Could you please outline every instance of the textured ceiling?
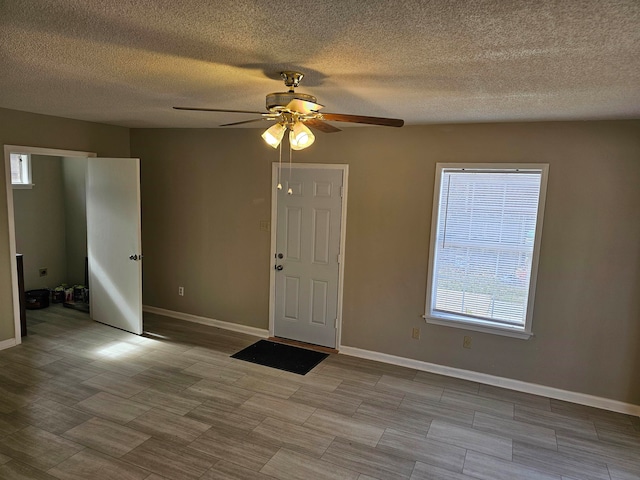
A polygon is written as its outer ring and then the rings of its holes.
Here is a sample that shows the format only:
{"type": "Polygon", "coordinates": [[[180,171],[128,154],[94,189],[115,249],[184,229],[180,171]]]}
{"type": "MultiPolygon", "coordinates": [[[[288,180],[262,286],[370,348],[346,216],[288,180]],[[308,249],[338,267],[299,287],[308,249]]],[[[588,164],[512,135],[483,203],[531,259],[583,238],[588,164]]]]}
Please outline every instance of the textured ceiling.
{"type": "Polygon", "coordinates": [[[299,91],[315,95],[328,112],[403,118],[409,124],[492,121],[640,118],[640,0],[424,0],[278,0],[0,0],[0,107],[133,127],[213,127],[220,123],[250,119],[250,115],[173,111],[173,105],[264,111],[264,94],[285,89],[277,73],[288,68],[306,73],[299,91]]]}

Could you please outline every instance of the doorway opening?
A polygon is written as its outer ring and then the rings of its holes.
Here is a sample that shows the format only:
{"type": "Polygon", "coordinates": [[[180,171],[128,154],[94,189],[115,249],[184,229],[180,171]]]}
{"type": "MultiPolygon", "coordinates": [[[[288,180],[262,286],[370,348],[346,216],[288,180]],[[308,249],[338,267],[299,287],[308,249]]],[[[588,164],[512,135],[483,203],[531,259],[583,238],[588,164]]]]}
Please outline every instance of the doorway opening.
{"type": "MultiPolygon", "coordinates": [[[[75,171],[76,195],[84,196],[86,203],[86,214],[78,214],[84,221],[77,218],[68,219],[82,232],[76,237],[87,246],[75,246],[76,250],[87,251],[89,283],[92,289],[90,296],[91,316],[93,320],[137,334],[142,334],[142,289],[140,199],[140,170],[139,159],[115,158],[98,158],[95,153],[23,146],[7,145],[4,146],[13,308],[14,338],[3,342],[0,348],[7,348],[21,343],[21,312],[16,252],[16,206],[11,176],[11,153],[33,156],[41,156],[52,165],[55,161],[81,164],[85,167],[75,171]]],[[[30,277],[35,269],[50,274],[46,265],[30,264],[30,277]]],[[[85,256],[81,256],[81,267],[71,269],[85,273],[85,256]]],[[[59,274],[66,270],[66,266],[53,268],[51,272],[59,274]]],[[[52,265],[58,260],[49,256],[52,265]]],[[[68,205],[77,206],[71,198],[68,205]]],[[[70,208],[71,216],[75,215],[74,208],[70,208]]],[[[38,239],[43,242],[49,239],[38,239]]]]}
{"type": "Polygon", "coordinates": [[[51,302],[89,314],[87,257],[86,180],[87,157],[62,157],[50,155],[20,154],[20,163],[24,163],[29,183],[14,183],[14,167],[22,166],[13,160],[18,156],[11,153],[15,235],[19,277],[24,281],[20,294],[23,300],[21,307],[21,335],[28,333],[24,320],[35,308],[46,308],[51,302]],[[23,316],[22,305],[25,309],[23,316]]]}
{"type": "Polygon", "coordinates": [[[85,174],[87,159],[97,155],[93,152],[76,151],[12,145],[4,145],[8,221],[14,321],[14,334],[13,345],[21,344],[21,319],[17,253],[16,236],[20,235],[21,247],[31,253],[25,258],[24,285],[25,290],[53,288],[69,281],[68,270],[72,271],[71,275],[77,284],[84,283],[86,248],[86,216],[75,221],[73,215],[83,217],[84,205],[75,196],[84,193],[85,174]],[[15,189],[10,175],[12,154],[18,154],[29,160],[29,188],[20,185],[15,189]],[[60,209],[70,210],[71,217],[67,223],[65,212],[60,209]],[[69,256],[74,250],[78,254],[69,256]],[[46,236],[42,235],[43,230],[47,232],[46,236]],[[41,185],[34,185],[37,180],[41,185]]]}

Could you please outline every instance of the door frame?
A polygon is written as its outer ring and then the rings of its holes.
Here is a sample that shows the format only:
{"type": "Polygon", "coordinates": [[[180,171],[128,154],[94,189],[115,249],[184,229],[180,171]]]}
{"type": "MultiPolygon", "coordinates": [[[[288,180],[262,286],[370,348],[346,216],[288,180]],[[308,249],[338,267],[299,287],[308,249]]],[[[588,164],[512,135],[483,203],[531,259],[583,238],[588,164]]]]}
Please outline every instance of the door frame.
{"type": "MultiPolygon", "coordinates": [[[[343,181],[340,242],[340,258],[338,274],[338,288],[336,330],[336,351],[341,345],[343,298],[345,251],[347,216],[348,180],[349,166],[345,164],[291,163],[292,170],[299,169],[316,169],[339,170],[343,172],[343,181]]],[[[270,267],[269,322],[269,336],[274,338],[275,320],[275,276],[274,261],[276,254],[277,224],[277,186],[279,162],[272,162],[271,201],[271,244],[269,261],[270,267]]],[[[285,172],[289,168],[288,164],[281,167],[285,172]]]]}
{"type": "Polygon", "coordinates": [[[21,344],[21,331],[17,269],[16,252],[15,223],[15,215],[13,197],[13,188],[11,182],[10,153],[18,153],[62,157],[69,157],[90,158],[98,156],[95,152],[89,152],[38,147],[14,145],[4,145],[5,189],[6,187],[9,242],[10,263],[14,322],[14,336],[13,340],[9,339],[11,344],[3,345],[5,348],[21,344]]]}

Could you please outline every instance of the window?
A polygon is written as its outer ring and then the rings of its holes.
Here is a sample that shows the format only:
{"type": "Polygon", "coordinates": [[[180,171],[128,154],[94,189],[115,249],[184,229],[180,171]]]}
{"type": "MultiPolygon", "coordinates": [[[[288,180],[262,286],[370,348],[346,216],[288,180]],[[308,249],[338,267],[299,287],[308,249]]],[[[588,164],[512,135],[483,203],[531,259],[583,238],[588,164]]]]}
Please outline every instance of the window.
{"type": "Polygon", "coordinates": [[[426,318],[427,322],[526,338],[531,335],[531,323],[546,187],[548,165],[478,164],[437,164],[427,292],[426,318]]]}
{"type": "Polygon", "coordinates": [[[11,183],[14,188],[32,188],[31,177],[31,169],[30,154],[12,153],[10,155],[11,177],[11,183]]]}

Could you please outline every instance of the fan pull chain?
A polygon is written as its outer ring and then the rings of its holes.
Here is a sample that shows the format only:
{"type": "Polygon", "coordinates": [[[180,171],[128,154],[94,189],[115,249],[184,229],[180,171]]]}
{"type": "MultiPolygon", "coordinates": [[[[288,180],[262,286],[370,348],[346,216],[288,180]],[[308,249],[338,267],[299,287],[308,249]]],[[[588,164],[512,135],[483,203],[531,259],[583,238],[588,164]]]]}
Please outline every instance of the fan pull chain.
{"type": "Polygon", "coordinates": [[[287,193],[288,195],[292,195],[293,192],[291,186],[291,179],[292,159],[292,152],[291,143],[289,143],[289,183],[288,181],[289,187],[287,193]]]}
{"type": "Polygon", "coordinates": [[[277,188],[278,190],[282,190],[281,178],[281,174],[282,154],[282,141],[279,145],[279,158],[278,177],[278,181],[277,188]]]}

